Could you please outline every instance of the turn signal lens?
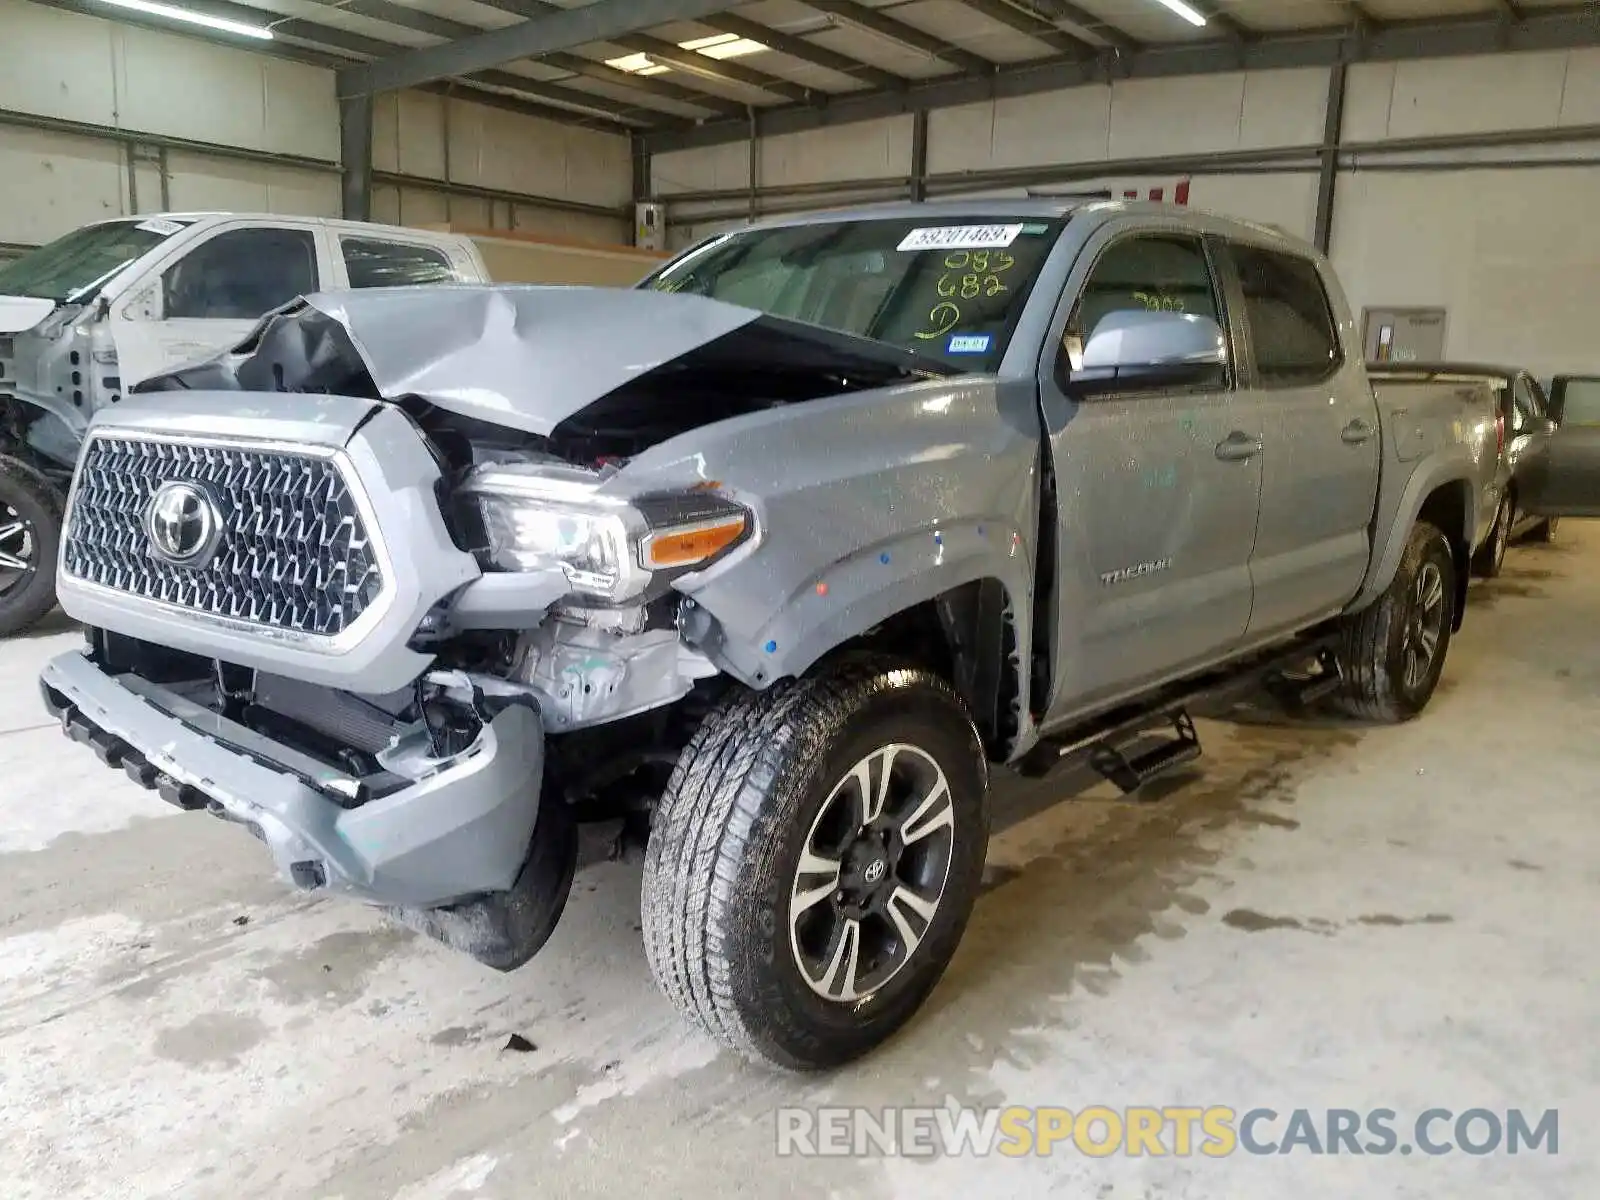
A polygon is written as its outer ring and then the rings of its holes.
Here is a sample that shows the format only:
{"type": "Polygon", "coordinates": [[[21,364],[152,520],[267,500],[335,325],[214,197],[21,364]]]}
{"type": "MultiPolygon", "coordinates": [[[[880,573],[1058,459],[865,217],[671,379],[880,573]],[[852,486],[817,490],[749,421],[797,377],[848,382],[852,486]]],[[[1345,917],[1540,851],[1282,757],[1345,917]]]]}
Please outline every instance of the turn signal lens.
{"type": "Polygon", "coordinates": [[[748,515],[742,513],[692,525],[653,531],[642,540],[640,547],[641,566],[651,570],[688,566],[708,560],[737,542],[748,529],[748,515]]]}

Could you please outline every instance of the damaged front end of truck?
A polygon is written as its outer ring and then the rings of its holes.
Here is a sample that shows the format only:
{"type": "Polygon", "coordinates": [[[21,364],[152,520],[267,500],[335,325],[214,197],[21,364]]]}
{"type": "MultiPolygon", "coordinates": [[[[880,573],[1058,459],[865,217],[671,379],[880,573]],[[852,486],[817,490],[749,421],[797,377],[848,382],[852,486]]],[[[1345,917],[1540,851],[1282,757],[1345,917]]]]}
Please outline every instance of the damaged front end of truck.
{"type": "Polygon", "coordinates": [[[696,297],[593,289],[455,288],[312,297],[267,318],[235,353],[151,380],[90,428],[69,502],[58,584],[62,607],[88,627],[88,648],[53,660],[40,681],[47,704],[74,739],[173,803],[239,822],[263,841],[289,884],[361,899],[501,970],[521,965],[541,947],[561,914],[576,862],[575,821],[601,815],[643,825],[699,715],[728,687],[763,688],[879,622],[900,588],[963,581],[962,555],[1023,525],[1031,500],[1032,442],[996,418],[997,387],[898,348],[696,297]],[[955,525],[891,562],[906,527],[936,525],[946,467],[967,453],[985,464],[967,475],[995,532],[955,525]],[[939,455],[897,454],[908,427],[939,455]]]}

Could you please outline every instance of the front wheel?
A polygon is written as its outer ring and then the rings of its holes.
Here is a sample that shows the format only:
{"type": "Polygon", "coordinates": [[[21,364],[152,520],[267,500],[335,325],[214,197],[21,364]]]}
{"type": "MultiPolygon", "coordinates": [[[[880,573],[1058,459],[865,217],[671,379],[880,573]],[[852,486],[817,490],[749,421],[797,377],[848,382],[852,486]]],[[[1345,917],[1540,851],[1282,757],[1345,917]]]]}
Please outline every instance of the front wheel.
{"type": "Polygon", "coordinates": [[[21,633],[47,615],[55,606],[56,557],[62,530],[64,500],[60,491],[50,479],[31,466],[16,459],[0,456],[0,638],[21,633]]]}
{"type": "Polygon", "coordinates": [[[1456,601],[1456,566],[1450,543],[1443,532],[1431,524],[1419,523],[1412,531],[1393,581],[1377,601],[1345,619],[1335,651],[1342,677],[1337,703],[1349,716],[1393,724],[1419,715],[1432,697],[1441,675],[1454,625],[1456,601]]]}
{"type": "Polygon", "coordinates": [[[1551,517],[1533,529],[1528,535],[1528,540],[1535,543],[1548,544],[1555,542],[1556,533],[1559,523],[1559,518],[1551,517]]]}
{"type": "Polygon", "coordinates": [[[977,894],[987,847],[987,765],[977,730],[948,683],[928,671],[876,658],[845,662],[759,693],[734,693],[708,716],[683,754],[654,816],[645,865],[642,921],[647,958],[660,988],[689,1019],[745,1056],[790,1069],[821,1069],[848,1062],[878,1045],[910,1019],[938,981],[957,947],[977,894]]]}

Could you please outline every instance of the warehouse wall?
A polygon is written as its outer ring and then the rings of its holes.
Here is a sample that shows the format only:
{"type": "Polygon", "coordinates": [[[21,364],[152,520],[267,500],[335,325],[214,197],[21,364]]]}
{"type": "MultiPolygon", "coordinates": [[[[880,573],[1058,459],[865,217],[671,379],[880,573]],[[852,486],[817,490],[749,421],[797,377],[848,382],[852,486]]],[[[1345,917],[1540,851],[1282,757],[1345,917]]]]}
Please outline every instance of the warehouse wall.
{"type": "MultiPolygon", "coordinates": [[[[1354,66],[1347,81],[1344,142],[1364,146],[1425,137],[1561,129],[1574,130],[1573,142],[1402,153],[1377,147],[1346,156],[1335,195],[1332,255],[1356,308],[1420,304],[1448,308],[1447,354],[1524,362],[1541,372],[1600,368],[1589,305],[1600,290],[1600,137],[1600,49],[1354,66]]],[[[1227,173],[1197,166],[1191,179],[1191,205],[1272,224],[1309,239],[1314,230],[1317,186],[1313,149],[1323,141],[1328,73],[1313,69],[1118,82],[937,110],[929,115],[927,171],[946,195],[963,172],[1018,171],[1019,178],[972,189],[996,195],[1167,187],[1184,177],[1187,156],[1302,148],[1294,159],[1227,173]],[[1028,185],[1029,168],[1082,167],[1070,183],[1028,185]],[[1158,174],[1095,174],[1095,163],[1159,162],[1158,174]]],[[[762,189],[845,180],[903,178],[911,173],[911,118],[907,116],[766,139],[758,144],[757,183],[762,189]]],[[[749,189],[749,144],[745,142],[655,156],[652,185],[659,195],[749,189]]],[[[675,245],[745,221],[749,197],[732,195],[721,201],[699,199],[669,207],[675,245]]],[[[762,211],[905,194],[902,187],[865,193],[760,198],[762,211]]]]}
{"type": "MultiPolygon", "coordinates": [[[[340,150],[332,74],[325,70],[10,0],[0,2],[0,110],[19,116],[31,116],[336,162],[340,150]]],[[[0,116],[0,243],[40,243],[89,220],[141,211],[216,207],[321,214],[337,213],[340,183],[336,170],[298,170],[174,151],[166,155],[166,197],[157,149],[139,150],[130,172],[127,147],[107,138],[21,128],[0,116]]]]}
{"type": "MultiPolygon", "coordinates": [[[[1327,75],[1318,71],[1273,71],[1159,80],[1132,80],[935,110],[929,115],[928,173],[935,177],[1000,170],[1318,144],[1322,137],[1327,75]]],[[[758,182],[762,188],[911,174],[912,118],[908,115],[764,139],[759,143],[758,182]]],[[[1308,236],[1315,216],[1315,183],[1292,175],[1205,176],[1193,179],[1191,203],[1275,224],[1308,236]]],[[[659,195],[748,186],[749,146],[742,143],[657,155],[652,162],[652,185],[659,195]]],[[[1180,173],[1156,176],[1113,174],[1076,180],[1058,190],[1169,188],[1180,173]]],[[[682,241],[723,222],[700,220],[677,234],[682,241]]],[[[985,194],[1027,194],[1021,183],[1013,189],[982,188],[985,194]]]]}
{"type": "MultiPolygon", "coordinates": [[[[135,212],[213,209],[337,216],[340,208],[338,114],[333,71],[142,28],[10,0],[0,0],[0,248],[44,242],[86,221],[135,212]],[[180,139],[316,160],[307,166],[241,161],[208,152],[158,148],[159,139],[180,139]],[[25,128],[39,119],[73,123],[79,130],[25,128]],[[128,131],[149,137],[130,152],[125,140],[128,131]]],[[[597,131],[577,130],[507,111],[419,92],[386,96],[375,107],[375,168],[501,192],[531,194],[622,207],[629,199],[631,180],[627,138],[597,131]]],[[[375,218],[420,225],[442,221],[539,230],[603,241],[625,240],[628,222],[542,210],[533,204],[445,196],[422,183],[374,190],[375,218]]]]}
{"type": "Polygon", "coordinates": [[[1447,308],[1446,353],[1453,357],[1527,364],[1540,374],[1600,370],[1593,306],[1600,284],[1600,140],[1591,136],[1600,123],[1600,50],[1359,66],[1351,70],[1344,139],[1364,143],[1457,134],[1565,129],[1591,135],[1572,142],[1535,147],[1514,145],[1431,155],[1362,154],[1339,179],[1331,254],[1356,306],[1441,306],[1447,308]],[[1554,158],[1588,165],[1536,165],[1554,158]]]}
{"type": "Polygon", "coordinates": [[[631,229],[631,217],[621,215],[632,199],[630,146],[627,137],[573,127],[431,93],[409,92],[380,95],[374,107],[373,169],[502,193],[519,193],[565,199],[618,209],[616,218],[558,211],[495,196],[451,194],[421,186],[376,185],[373,195],[373,219],[412,225],[450,223],[462,228],[517,230],[597,242],[625,243],[631,229]]]}

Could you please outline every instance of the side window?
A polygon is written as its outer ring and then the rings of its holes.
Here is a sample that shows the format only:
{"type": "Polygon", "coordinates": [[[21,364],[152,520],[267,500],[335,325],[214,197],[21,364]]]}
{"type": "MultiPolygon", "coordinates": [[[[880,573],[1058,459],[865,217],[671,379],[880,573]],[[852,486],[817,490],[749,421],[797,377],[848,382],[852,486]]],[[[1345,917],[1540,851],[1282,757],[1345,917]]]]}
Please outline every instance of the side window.
{"type": "Polygon", "coordinates": [[[1229,247],[1242,284],[1246,317],[1251,330],[1258,378],[1266,388],[1313,385],[1331,376],[1341,364],[1342,354],[1338,333],[1324,286],[1315,264],[1310,259],[1252,246],[1233,244],[1229,247]]]}
{"type": "Polygon", "coordinates": [[[1087,340],[1107,314],[1122,311],[1167,311],[1204,316],[1221,322],[1220,307],[1203,246],[1198,238],[1166,234],[1129,237],[1108,247],[1093,266],[1069,328],[1071,332],[1087,340]]]}
{"type": "Polygon", "coordinates": [[[249,228],[226,231],[200,244],[167,270],[162,277],[163,315],[167,318],[253,319],[318,288],[315,237],[309,230],[278,228],[249,228]]]}
{"type": "Polygon", "coordinates": [[[354,237],[340,237],[340,244],[351,288],[364,288],[451,283],[459,281],[459,277],[444,251],[432,246],[354,237]]]}
{"type": "Polygon", "coordinates": [[[1571,376],[1556,380],[1556,393],[1562,405],[1561,424],[1588,426],[1600,425],[1600,377],[1571,376]]]}

